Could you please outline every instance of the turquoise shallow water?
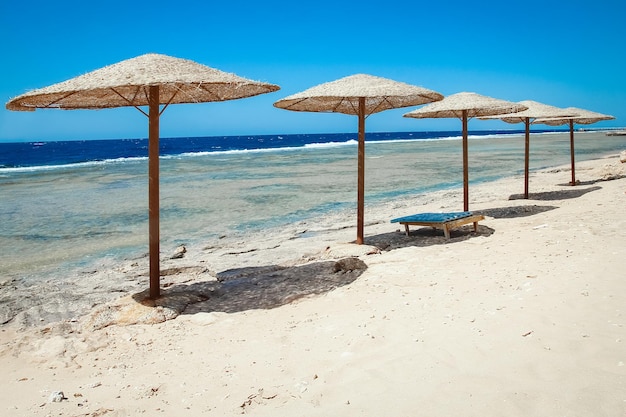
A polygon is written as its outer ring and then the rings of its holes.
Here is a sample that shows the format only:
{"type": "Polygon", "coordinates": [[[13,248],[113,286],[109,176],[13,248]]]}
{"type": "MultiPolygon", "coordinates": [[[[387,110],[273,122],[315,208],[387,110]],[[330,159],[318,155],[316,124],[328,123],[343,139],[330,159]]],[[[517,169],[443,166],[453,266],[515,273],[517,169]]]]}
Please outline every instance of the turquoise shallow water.
{"type": "MultiPolygon", "coordinates": [[[[356,210],[356,146],[353,142],[334,145],[266,150],[217,153],[196,153],[165,157],[161,161],[161,243],[164,253],[182,243],[212,242],[222,236],[234,236],[271,228],[278,228],[300,221],[342,211],[349,213],[356,210]]],[[[147,252],[148,239],[147,182],[147,159],[130,158],[100,164],[68,165],[58,168],[0,172],[0,277],[42,279],[63,274],[75,267],[86,267],[101,258],[131,258],[147,252]]],[[[446,139],[369,142],[366,146],[366,206],[392,200],[397,197],[462,186],[461,144],[459,138],[446,139]]],[[[524,164],[523,134],[470,138],[469,163],[470,183],[484,182],[522,173],[524,164]]],[[[535,134],[531,138],[531,170],[569,163],[569,134],[565,133],[535,134]]],[[[591,159],[617,153],[626,148],[625,137],[606,136],[603,132],[576,132],[576,160],[591,159]]]]}

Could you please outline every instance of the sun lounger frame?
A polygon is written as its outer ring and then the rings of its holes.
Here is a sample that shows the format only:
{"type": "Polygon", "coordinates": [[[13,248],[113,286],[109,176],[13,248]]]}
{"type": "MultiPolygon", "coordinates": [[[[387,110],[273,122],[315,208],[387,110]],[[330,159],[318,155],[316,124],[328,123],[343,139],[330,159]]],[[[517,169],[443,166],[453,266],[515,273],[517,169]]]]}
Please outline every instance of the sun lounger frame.
{"type": "MultiPolygon", "coordinates": [[[[463,217],[458,217],[447,220],[426,220],[420,219],[420,215],[408,216],[392,220],[392,222],[396,222],[405,226],[406,235],[409,236],[410,234],[409,226],[411,225],[431,227],[437,229],[442,229],[446,239],[450,239],[450,231],[466,224],[473,223],[474,228],[474,232],[477,232],[478,222],[485,219],[483,215],[467,212],[463,213],[463,217]]],[[[459,215],[462,213],[456,213],[459,215]]]]}

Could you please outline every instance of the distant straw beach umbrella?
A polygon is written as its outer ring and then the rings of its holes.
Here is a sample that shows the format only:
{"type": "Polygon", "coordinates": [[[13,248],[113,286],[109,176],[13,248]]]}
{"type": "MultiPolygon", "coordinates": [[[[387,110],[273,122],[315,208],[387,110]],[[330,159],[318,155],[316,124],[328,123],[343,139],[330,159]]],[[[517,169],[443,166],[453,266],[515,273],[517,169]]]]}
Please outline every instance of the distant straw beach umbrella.
{"type": "Polygon", "coordinates": [[[468,160],[468,134],[467,123],[470,118],[500,114],[513,113],[527,109],[526,106],[512,102],[489,97],[469,92],[461,92],[446,97],[441,101],[429,104],[419,109],[410,112],[403,115],[404,117],[419,118],[458,118],[462,120],[463,138],[463,173],[464,195],[464,211],[469,211],[468,160]]]}
{"type": "Polygon", "coordinates": [[[586,125],[596,123],[600,121],[612,120],[616,117],[574,107],[569,107],[564,110],[575,114],[573,116],[563,117],[555,117],[536,119],[533,123],[550,125],[551,126],[557,126],[565,124],[569,124],[570,132],[570,148],[571,170],[571,180],[570,185],[576,185],[575,170],[575,159],[574,136],[574,124],[582,124],[586,125]]]}
{"type": "Polygon", "coordinates": [[[156,298],[160,295],[159,230],[159,117],[168,105],[173,104],[224,101],[254,96],[279,90],[277,85],[254,81],[208,67],[192,61],[159,54],[147,54],[119,62],[57,84],[28,92],[12,99],[6,105],[6,109],[18,111],[33,111],[38,108],[75,109],[98,109],[133,106],[149,118],[149,231],[150,265],[150,298],[156,298]],[[148,106],[147,113],[140,106],[148,106]]]}
{"type": "Polygon", "coordinates": [[[365,120],[368,116],[385,110],[413,106],[440,100],[444,97],[437,92],[420,87],[366,74],[356,74],[333,81],[315,86],[299,93],[286,97],[274,103],[274,107],[295,111],[318,112],[335,112],[358,116],[358,175],[357,208],[357,233],[356,244],[362,244],[364,236],[364,179],[365,147],[365,120]]]}
{"type": "Polygon", "coordinates": [[[525,175],[524,198],[529,199],[529,158],[530,136],[530,126],[531,122],[539,118],[547,118],[570,116],[574,115],[574,113],[561,108],[548,105],[530,100],[519,101],[518,104],[528,107],[526,110],[514,113],[491,116],[481,117],[482,120],[493,119],[499,119],[509,123],[525,123],[525,175]]]}

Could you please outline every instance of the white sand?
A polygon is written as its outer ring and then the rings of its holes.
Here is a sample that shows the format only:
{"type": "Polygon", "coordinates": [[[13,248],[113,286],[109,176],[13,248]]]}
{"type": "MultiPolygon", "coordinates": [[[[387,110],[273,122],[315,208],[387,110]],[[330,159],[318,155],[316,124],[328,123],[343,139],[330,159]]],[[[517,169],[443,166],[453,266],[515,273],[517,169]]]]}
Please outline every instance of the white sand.
{"type": "Polygon", "coordinates": [[[240,308],[231,314],[199,308],[157,324],[139,324],[171,313],[137,303],[131,296],[95,308],[83,318],[26,329],[10,324],[0,328],[0,416],[222,416],[240,414],[270,416],[625,416],[626,408],[626,165],[614,157],[577,163],[578,187],[565,186],[570,174],[566,166],[531,175],[531,200],[508,199],[523,189],[523,178],[511,178],[488,184],[470,186],[470,209],[488,214],[476,236],[467,228],[447,242],[441,237],[421,232],[408,238],[388,219],[420,211],[458,210],[461,203],[458,189],[366,211],[366,246],[350,245],[356,234],[351,224],[293,239],[298,230],[243,243],[237,247],[206,249],[165,265],[188,271],[165,279],[174,286],[208,279],[204,267],[216,273],[234,267],[281,265],[296,268],[305,263],[356,255],[369,266],[354,282],[322,294],[309,296],[269,309],[240,308]],[[53,391],[63,391],[66,400],[49,402],[53,391]],[[93,330],[107,320],[114,324],[93,330]]]}

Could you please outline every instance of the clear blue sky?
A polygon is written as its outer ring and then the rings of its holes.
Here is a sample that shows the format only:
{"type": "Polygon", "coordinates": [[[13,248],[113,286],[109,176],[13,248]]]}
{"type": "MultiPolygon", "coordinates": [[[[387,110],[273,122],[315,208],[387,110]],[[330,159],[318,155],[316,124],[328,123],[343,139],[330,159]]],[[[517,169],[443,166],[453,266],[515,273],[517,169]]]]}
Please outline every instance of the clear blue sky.
{"type": "MultiPolygon", "coordinates": [[[[56,83],[119,61],[152,52],[184,58],[248,78],[281,85],[279,92],[234,101],[170,106],[161,116],[162,137],[337,132],[357,132],[357,118],[348,115],[292,112],[272,107],[275,101],[315,85],[357,73],[367,73],[429,88],[445,95],[468,91],[512,101],[533,100],[561,107],[573,106],[614,115],[617,120],[599,123],[595,127],[626,126],[626,6],[624,0],[569,1],[529,0],[521,2],[491,1],[359,1],[323,0],[292,2],[278,1],[125,1],[0,1],[0,100],[0,141],[133,138],[147,136],[147,118],[133,108],[101,110],[12,112],[3,107],[9,99],[30,90],[56,83]]],[[[366,131],[460,130],[459,119],[408,119],[401,116],[411,108],[376,113],[367,119],[366,131]]],[[[471,120],[470,129],[524,128],[497,121],[471,120]]]]}

